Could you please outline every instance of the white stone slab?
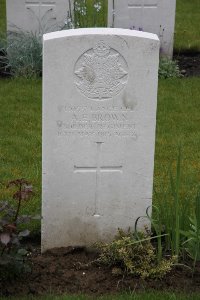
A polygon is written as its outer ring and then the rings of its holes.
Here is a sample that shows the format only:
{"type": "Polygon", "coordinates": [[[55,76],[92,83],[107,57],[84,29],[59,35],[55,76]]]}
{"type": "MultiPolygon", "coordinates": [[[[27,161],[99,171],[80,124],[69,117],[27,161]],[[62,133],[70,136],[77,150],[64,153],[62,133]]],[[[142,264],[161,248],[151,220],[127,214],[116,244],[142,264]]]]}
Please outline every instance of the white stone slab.
{"type": "Polygon", "coordinates": [[[161,44],[161,52],[162,54],[171,58],[173,53],[174,30],[175,22],[176,0],[112,0],[108,0],[108,27],[128,28],[132,28],[136,30],[140,30],[157,34],[160,40],[161,44]]]}
{"type": "Polygon", "coordinates": [[[159,41],[156,35],[147,33],[122,29],[80,29],[57,32],[44,35],[43,98],[43,154],[42,237],[42,251],[55,247],[81,245],[88,246],[97,241],[106,241],[112,239],[119,228],[127,229],[134,226],[136,218],[145,214],[145,209],[152,204],[152,194],[156,117],[157,95],[157,85],[159,54],[159,41]]]}
{"type": "Polygon", "coordinates": [[[7,31],[26,31],[36,33],[44,33],[53,31],[58,30],[64,26],[64,23],[67,18],[68,13],[69,9],[69,0],[6,0],[7,12],[7,31]]]}

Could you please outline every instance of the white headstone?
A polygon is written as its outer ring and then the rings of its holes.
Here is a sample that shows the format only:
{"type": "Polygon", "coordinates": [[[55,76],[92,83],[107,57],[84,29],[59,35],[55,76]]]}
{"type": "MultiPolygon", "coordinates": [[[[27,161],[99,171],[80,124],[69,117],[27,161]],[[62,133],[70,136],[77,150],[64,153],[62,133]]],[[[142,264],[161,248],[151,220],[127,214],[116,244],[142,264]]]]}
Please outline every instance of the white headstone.
{"type": "Polygon", "coordinates": [[[69,9],[69,0],[6,0],[7,12],[7,31],[23,31],[37,33],[44,33],[53,31],[58,30],[63,27],[68,15],[69,9]]]}
{"type": "Polygon", "coordinates": [[[156,35],[147,33],[122,29],[98,28],[96,29],[78,29],[52,33],[44,35],[43,98],[43,152],[42,247],[43,251],[50,248],[73,245],[89,245],[97,241],[106,241],[112,239],[119,228],[127,229],[135,223],[136,218],[145,214],[146,208],[152,204],[152,194],[157,96],[157,85],[159,54],[159,41],[156,35]]]}
{"type": "Polygon", "coordinates": [[[157,34],[160,40],[161,46],[161,52],[162,54],[171,58],[173,54],[174,29],[175,23],[176,0],[108,0],[108,27],[126,28],[149,32],[157,34]]]}

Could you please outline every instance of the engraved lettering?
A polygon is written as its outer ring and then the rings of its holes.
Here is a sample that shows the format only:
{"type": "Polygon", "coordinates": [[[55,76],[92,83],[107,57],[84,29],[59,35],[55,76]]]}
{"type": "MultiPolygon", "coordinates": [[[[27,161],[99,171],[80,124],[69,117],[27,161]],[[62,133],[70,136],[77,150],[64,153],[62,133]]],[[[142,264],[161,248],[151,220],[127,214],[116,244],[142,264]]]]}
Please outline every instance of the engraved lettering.
{"type": "MultiPolygon", "coordinates": [[[[98,107],[96,108],[84,106],[69,106],[65,105],[61,111],[65,113],[56,123],[57,125],[58,136],[69,137],[75,137],[88,138],[92,137],[109,138],[115,137],[116,138],[130,138],[135,140],[137,139],[136,126],[134,122],[133,111],[122,107],[106,107],[102,110],[98,107]]],[[[61,107],[58,105],[58,110],[60,114],[61,107]]]]}

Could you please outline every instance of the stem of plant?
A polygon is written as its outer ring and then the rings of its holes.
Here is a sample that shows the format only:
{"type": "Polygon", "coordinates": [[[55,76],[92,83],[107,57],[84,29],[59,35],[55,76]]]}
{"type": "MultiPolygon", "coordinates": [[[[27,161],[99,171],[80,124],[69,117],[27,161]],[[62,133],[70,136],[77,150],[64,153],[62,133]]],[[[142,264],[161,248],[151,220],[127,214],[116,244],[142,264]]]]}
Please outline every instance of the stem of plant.
{"type": "Polygon", "coordinates": [[[158,240],[158,262],[159,264],[162,258],[162,247],[161,232],[161,224],[160,215],[159,218],[159,225],[158,240]]]}
{"type": "Polygon", "coordinates": [[[67,0],[69,1],[69,11],[71,22],[72,20],[72,13],[71,0],[67,0]]]}
{"type": "Polygon", "coordinates": [[[180,182],[180,178],[181,160],[181,146],[179,146],[179,151],[177,167],[177,174],[176,191],[176,200],[175,198],[176,204],[176,236],[175,241],[176,239],[175,246],[175,254],[177,257],[178,260],[179,253],[180,235],[180,227],[179,220],[180,216],[179,215],[180,211],[179,204],[179,194],[180,182]]]}
{"type": "Polygon", "coordinates": [[[19,202],[18,200],[18,205],[16,213],[14,220],[14,223],[16,223],[19,213],[20,210],[22,197],[21,196],[22,188],[22,184],[20,184],[20,190],[19,188],[20,193],[19,202]]]}

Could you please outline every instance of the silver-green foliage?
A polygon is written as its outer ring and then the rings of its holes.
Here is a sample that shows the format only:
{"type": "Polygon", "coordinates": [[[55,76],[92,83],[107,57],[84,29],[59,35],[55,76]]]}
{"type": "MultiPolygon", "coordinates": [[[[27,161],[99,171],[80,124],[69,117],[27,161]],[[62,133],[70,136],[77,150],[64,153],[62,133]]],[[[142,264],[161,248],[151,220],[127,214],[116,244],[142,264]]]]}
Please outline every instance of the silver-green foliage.
{"type": "Polygon", "coordinates": [[[18,32],[20,33],[10,34],[7,39],[7,44],[6,51],[7,55],[6,58],[8,62],[7,68],[8,68],[13,76],[20,77],[18,76],[29,78],[41,75],[42,69],[42,45],[41,38],[36,35],[32,33],[26,32],[18,32]]]}
{"type": "Polygon", "coordinates": [[[8,61],[6,55],[6,41],[5,36],[0,36],[0,72],[4,73],[5,71],[6,73],[6,68],[8,64],[8,61]]]}
{"type": "Polygon", "coordinates": [[[159,78],[163,79],[172,78],[182,77],[181,73],[180,72],[179,67],[177,63],[178,62],[174,60],[174,61],[167,58],[162,57],[160,58],[159,71],[159,78]]]}

